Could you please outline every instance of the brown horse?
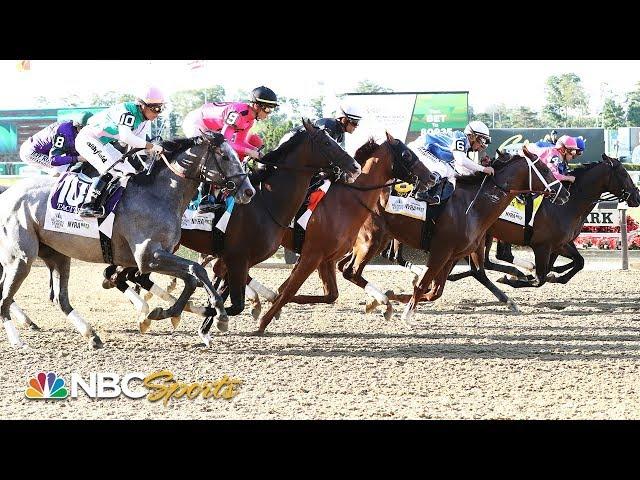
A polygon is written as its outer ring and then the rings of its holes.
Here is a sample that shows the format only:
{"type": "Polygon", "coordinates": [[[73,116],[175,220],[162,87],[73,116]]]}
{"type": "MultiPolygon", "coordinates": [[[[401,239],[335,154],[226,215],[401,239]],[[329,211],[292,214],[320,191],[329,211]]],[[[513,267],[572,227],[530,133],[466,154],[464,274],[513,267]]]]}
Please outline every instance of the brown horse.
{"type": "MultiPolygon", "coordinates": [[[[602,153],[602,161],[586,164],[573,170],[572,174],[577,178],[570,188],[571,196],[567,204],[560,207],[544,199],[535,217],[533,232],[529,245],[535,253],[535,277],[513,279],[505,277],[498,280],[515,288],[528,287],[540,287],[546,282],[560,283],[565,284],[584,267],[584,260],[572,241],[578,236],[587,217],[603,193],[609,192],[632,207],[640,206],[640,192],[626,170],[618,160],[602,153]],[[549,274],[555,261],[559,255],[572,259],[572,263],[553,269],[559,273],[568,272],[558,277],[549,274]]],[[[490,246],[494,237],[507,244],[526,245],[522,226],[500,219],[489,228],[485,244],[476,251],[472,261],[476,268],[484,267],[488,270],[498,270],[507,273],[520,273],[516,268],[495,264],[488,259],[490,246]]],[[[450,279],[454,281],[469,275],[476,276],[471,272],[453,275],[450,279]]],[[[502,250],[499,259],[506,259],[502,250]]]]}
{"type": "MultiPolygon", "coordinates": [[[[556,202],[565,203],[569,195],[544,164],[538,163],[537,157],[524,149],[525,157],[499,152],[492,164],[495,170],[495,176],[474,175],[458,178],[458,185],[439,218],[432,236],[427,268],[414,289],[414,295],[394,295],[392,291],[384,294],[375,286],[367,282],[362,276],[363,269],[373,256],[383,248],[391,236],[415,248],[421,249],[423,221],[404,216],[385,213],[367,222],[361,231],[349,257],[343,259],[341,265],[344,277],[363,288],[375,298],[376,303],[385,303],[387,307],[386,318],[390,317],[392,310],[388,300],[409,301],[402,318],[409,323],[414,314],[417,303],[421,300],[434,301],[442,295],[447,276],[460,258],[475,252],[486,231],[516,195],[523,190],[542,190],[552,193],[556,202]]],[[[384,212],[384,204],[380,203],[379,211],[384,212]]]]}
{"type": "MultiPolygon", "coordinates": [[[[261,319],[257,333],[262,334],[271,320],[285,304],[291,301],[298,303],[333,303],[338,297],[338,293],[335,264],[351,247],[362,224],[370,214],[380,193],[380,188],[386,188],[388,180],[396,178],[410,182],[410,177],[416,176],[419,181],[428,188],[434,185],[436,178],[407,146],[387,133],[387,140],[379,146],[371,139],[356,152],[355,158],[363,164],[362,173],[353,185],[334,184],[316,208],[308,223],[300,257],[287,280],[280,286],[278,295],[269,309],[261,319]],[[323,296],[302,295],[294,296],[299,288],[312,272],[317,269],[325,288],[323,296]]],[[[283,239],[282,245],[293,250],[293,230],[289,229],[283,239]]]]}

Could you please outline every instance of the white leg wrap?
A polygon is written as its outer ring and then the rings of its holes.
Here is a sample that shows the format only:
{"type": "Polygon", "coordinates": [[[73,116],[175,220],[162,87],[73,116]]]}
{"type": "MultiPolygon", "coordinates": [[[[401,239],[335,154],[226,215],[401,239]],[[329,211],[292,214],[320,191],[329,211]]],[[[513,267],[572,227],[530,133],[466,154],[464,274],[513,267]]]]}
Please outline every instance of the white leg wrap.
{"type": "Polygon", "coordinates": [[[364,287],[365,292],[375,298],[379,302],[383,304],[388,304],[389,302],[387,296],[378,289],[379,288],[370,282],[364,287]]]}
{"type": "Polygon", "coordinates": [[[411,272],[419,276],[420,276],[424,273],[426,269],[416,265],[411,264],[410,269],[411,272]]]}
{"type": "Polygon", "coordinates": [[[139,312],[146,311],[148,314],[149,307],[147,303],[130,287],[124,292],[125,297],[127,297],[139,312]]]}
{"type": "Polygon", "coordinates": [[[410,303],[407,303],[403,312],[402,317],[401,317],[403,321],[410,325],[412,324],[412,320],[415,313],[415,309],[412,309],[410,303]]]}
{"type": "Polygon", "coordinates": [[[191,302],[193,301],[188,301],[186,305],[185,306],[184,311],[190,312],[197,315],[201,316],[205,316],[205,311],[206,311],[205,307],[200,307],[196,306],[191,302]]]}
{"type": "Polygon", "coordinates": [[[163,300],[169,302],[174,303],[178,300],[177,299],[163,289],[159,287],[154,283],[153,284],[150,291],[150,292],[157,296],[163,300]]]}
{"type": "Polygon", "coordinates": [[[270,302],[275,301],[276,293],[266,287],[259,282],[255,279],[252,279],[249,285],[256,293],[265,298],[270,302]]]}
{"type": "Polygon", "coordinates": [[[15,321],[17,323],[23,326],[27,326],[30,322],[27,316],[17,304],[17,303],[13,302],[10,306],[10,313],[15,321]]]}
{"type": "Polygon", "coordinates": [[[74,325],[79,332],[84,336],[88,336],[91,332],[91,328],[87,322],[73,309],[67,316],[67,317],[74,325]]]}
{"type": "Polygon", "coordinates": [[[259,300],[257,293],[248,285],[247,285],[245,290],[245,294],[248,299],[252,301],[256,301],[259,300]]]}
{"type": "Polygon", "coordinates": [[[20,338],[19,334],[15,326],[11,320],[3,322],[9,341],[13,347],[18,347],[24,344],[20,338]]]}
{"type": "Polygon", "coordinates": [[[535,270],[535,266],[532,262],[525,260],[519,259],[515,257],[514,258],[513,264],[520,267],[531,271],[535,270]]]}

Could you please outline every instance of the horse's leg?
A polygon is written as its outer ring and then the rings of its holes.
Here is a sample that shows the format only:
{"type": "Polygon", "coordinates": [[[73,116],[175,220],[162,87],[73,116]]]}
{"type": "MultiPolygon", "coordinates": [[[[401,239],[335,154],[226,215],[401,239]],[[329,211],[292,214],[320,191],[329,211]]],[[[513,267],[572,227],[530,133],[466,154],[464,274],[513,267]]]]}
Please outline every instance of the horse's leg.
{"type": "MultiPolygon", "coordinates": [[[[519,313],[519,310],[516,304],[502,291],[487,277],[484,267],[484,257],[485,259],[484,251],[485,245],[481,244],[480,248],[470,255],[470,261],[477,267],[473,273],[473,277],[484,286],[501,302],[506,304],[512,312],[519,313]]],[[[448,278],[451,279],[451,274],[448,278]]]]}
{"type": "MultiPolygon", "coordinates": [[[[442,270],[444,270],[444,280],[441,282],[445,282],[447,276],[453,267],[454,262],[450,260],[450,253],[432,250],[430,253],[427,269],[419,281],[414,287],[414,293],[408,298],[408,302],[404,310],[401,318],[407,325],[412,325],[412,321],[418,303],[422,298],[423,295],[431,285],[431,283],[442,270]]],[[[390,299],[403,299],[408,297],[406,295],[394,295],[393,298],[389,296],[390,299]]],[[[436,288],[431,288],[432,293],[436,288]]]]}
{"type": "Polygon", "coordinates": [[[10,307],[10,314],[14,321],[21,326],[30,328],[32,330],[40,330],[40,327],[37,326],[20,307],[14,300],[10,307]]]}
{"type": "Polygon", "coordinates": [[[536,265],[536,275],[533,280],[529,280],[525,281],[517,279],[510,279],[505,276],[497,280],[498,283],[503,283],[512,286],[513,288],[540,287],[545,283],[549,272],[549,263],[551,252],[551,248],[547,245],[544,245],[535,247],[534,250],[536,265]]]}
{"type": "Polygon", "coordinates": [[[384,314],[386,320],[389,320],[393,314],[393,308],[389,300],[388,294],[394,292],[390,291],[385,293],[375,284],[365,279],[362,274],[365,267],[376,254],[383,248],[389,237],[383,234],[378,237],[375,235],[370,236],[368,241],[363,242],[357,241],[352,250],[350,261],[342,271],[343,277],[363,289],[372,299],[366,301],[365,308],[365,313],[371,313],[377,306],[382,304],[386,305],[386,310],[384,314]]]}
{"type": "Polygon", "coordinates": [[[181,278],[185,283],[185,287],[176,303],[167,309],[158,307],[150,312],[148,317],[154,320],[178,316],[183,310],[188,300],[197,287],[198,282],[202,283],[209,297],[209,302],[214,306],[217,315],[222,319],[226,318],[223,302],[213,287],[204,268],[197,263],[163,250],[158,243],[146,243],[145,247],[135,252],[135,256],[138,268],[143,274],[150,271],[181,278]]]}
{"type": "MultiPolygon", "coordinates": [[[[224,262],[227,266],[226,280],[226,286],[231,297],[232,305],[226,310],[228,315],[238,315],[243,311],[245,303],[245,296],[248,268],[247,260],[237,259],[228,259],[224,262]]],[[[211,342],[211,338],[209,332],[213,322],[213,317],[206,317],[199,328],[198,333],[205,345],[210,346],[211,342]]],[[[228,329],[228,316],[224,321],[218,320],[216,327],[220,332],[226,332],[228,329]]]]}
{"type": "Polygon", "coordinates": [[[315,254],[301,255],[296,265],[292,271],[283,289],[279,293],[273,304],[261,319],[257,334],[263,334],[266,328],[276,313],[293,297],[300,287],[313,271],[318,268],[322,260],[321,252],[315,254]]]}
{"type": "Polygon", "coordinates": [[[336,276],[336,265],[334,260],[326,260],[319,264],[318,271],[321,281],[323,282],[324,294],[323,296],[315,295],[294,295],[289,302],[302,304],[323,303],[331,304],[335,302],[339,295],[336,276]]]}
{"type": "Polygon", "coordinates": [[[572,259],[572,262],[568,265],[573,265],[573,268],[568,272],[563,275],[556,277],[549,275],[547,277],[547,281],[551,283],[558,283],[565,284],[577,273],[584,268],[584,259],[573,242],[569,242],[560,248],[559,254],[572,259]]]}
{"type": "Polygon", "coordinates": [[[572,241],[567,244],[562,246],[558,252],[554,252],[551,257],[552,258],[552,262],[550,266],[550,271],[557,273],[563,273],[576,267],[575,259],[579,256],[582,259],[583,265],[579,268],[582,269],[584,265],[584,260],[578,252],[576,247],[575,249],[576,253],[573,253],[574,249],[570,248],[572,244],[575,248],[575,244],[572,241]],[[553,264],[559,255],[560,256],[571,259],[571,262],[560,266],[554,267],[553,264]]]}
{"type": "MultiPolygon", "coordinates": [[[[485,241],[484,269],[488,270],[501,272],[526,281],[528,276],[514,266],[503,265],[499,263],[495,263],[491,261],[490,256],[490,249],[493,242],[493,238],[491,235],[487,235],[485,241]]],[[[511,253],[510,247],[508,252],[511,253]]],[[[510,258],[513,258],[512,254],[510,258]]],[[[497,243],[500,245],[500,242],[497,243]]],[[[498,252],[495,254],[498,255],[498,252]]],[[[501,249],[504,247],[500,247],[501,249]]]]}
{"type": "Polygon", "coordinates": [[[103,347],[103,342],[87,321],[71,306],[68,296],[68,285],[69,279],[71,258],[54,251],[50,251],[45,254],[41,252],[40,256],[50,270],[53,284],[54,296],[54,302],[63,312],[67,318],[84,337],[88,339],[90,346],[95,349],[103,347]]]}
{"type": "Polygon", "coordinates": [[[33,256],[20,255],[12,256],[9,261],[4,266],[0,265],[0,292],[2,296],[0,302],[0,314],[10,343],[13,347],[18,348],[28,346],[22,340],[11,319],[11,307],[14,303],[13,297],[28,274],[32,263],[37,250],[31,252],[33,256]]]}

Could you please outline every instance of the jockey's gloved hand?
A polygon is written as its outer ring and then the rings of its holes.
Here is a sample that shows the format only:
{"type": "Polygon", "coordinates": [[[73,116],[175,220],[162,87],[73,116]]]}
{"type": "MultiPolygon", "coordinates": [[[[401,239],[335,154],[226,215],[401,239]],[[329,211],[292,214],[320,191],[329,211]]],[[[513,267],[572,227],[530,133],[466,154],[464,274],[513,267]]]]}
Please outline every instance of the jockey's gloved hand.
{"type": "Polygon", "coordinates": [[[149,151],[155,153],[162,154],[164,151],[163,147],[160,145],[154,144],[149,151]]]}

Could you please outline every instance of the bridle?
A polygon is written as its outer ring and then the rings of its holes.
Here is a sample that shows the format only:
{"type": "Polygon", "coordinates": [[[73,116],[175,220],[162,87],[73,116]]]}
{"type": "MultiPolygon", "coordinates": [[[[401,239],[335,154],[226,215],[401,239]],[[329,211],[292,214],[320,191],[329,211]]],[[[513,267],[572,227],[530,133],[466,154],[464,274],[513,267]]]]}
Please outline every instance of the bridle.
{"type": "MultiPolygon", "coordinates": [[[[188,175],[176,168],[173,162],[169,162],[165,155],[161,154],[162,159],[170,170],[179,177],[191,180],[198,182],[203,181],[210,181],[215,188],[222,189],[230,193],[234,194],[243,182],[248,174],[243,172],[238,174],[227,176],[223,173],[217,154],[215,150],[220,148],[224,140],[219,143],[209,140],[204,134],[200,137],[194,138],[194,145],[199,145],[203,142],[207,144],[206,153],[200,157],[197,169],[198,177],[188,175]],[[214,166],[217,171],[210,169],[207,165],[207,161],[212,154],[214,166]],[[221,181],[215,181],[213,176],[219,176],[221,181]],[[235,178],[241,178],[240,182],[236,184],[235,178]]],[[[183,153],[189,156],[196,156],[188,149],[183,153]]],[[[220,149],[220,156],[225,155],[220,149]]]]}

